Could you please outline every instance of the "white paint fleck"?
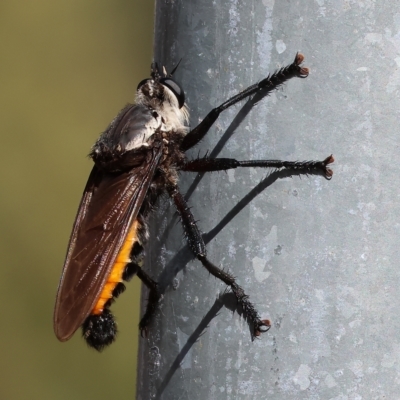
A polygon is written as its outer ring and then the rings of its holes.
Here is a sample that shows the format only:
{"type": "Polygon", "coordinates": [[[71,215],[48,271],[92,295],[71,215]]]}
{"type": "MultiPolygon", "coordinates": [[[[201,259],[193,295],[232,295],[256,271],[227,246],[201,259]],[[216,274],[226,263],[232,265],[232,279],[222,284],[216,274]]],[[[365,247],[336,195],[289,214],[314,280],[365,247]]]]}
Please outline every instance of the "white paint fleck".
{"type": "Polygon", "coordinates": [[[364,373],[363,372],[363,362],[360,360],[357,360],[350,362],[348,366],[350,370],[354,373],[355,376],[359,378],[363,377],[364,373]]]}
{"type": "Polygon", "coordinates": [[[263,4],[265,5],[265,14],[264,23],[261,30],[257,35],[257,51],[259,59],[260,65],[265,66],[265,73],[268,73],[268,67],[271,59],[272,41],[271,33],[272,29],[272,13],[274,5],[274,0],[263,0],[263,4]]]}
{"type": "Polygon", "coordinates": [[[390,368],[394,366],[397,360],[396,359],[395,355],[391,354],[386,354],[383,356],[383,360],[381,362],[382,367],[386,368],[390,368]]]}
{"type": "Polygon", "coordinates": [[[309,387],[311,382],[310,381],[309,376],[312,370],[311,369],[308,365],[302,364],[301,364],[298,370],[293,378],[293,382],[300,387],[300,390],[305,390],[309,387]]]}
{"type": "Polygon", "coordinates": [[[316,0],[316,1],[319,6],[319,14],[324,17],[326,16],[326,12],[325,1],[323,0],[316,0]]]}
{"type": "Polygon", "coordinates": [[[360,319],[356,319],[354,320],[349,323],[349,327],[353,329],[357,328],[358,327],[362,326],[362,321],[360,319]]]}
{"type": "MultiPolygon", "coordinates": [[[[329,398],[329,400],[349,400],[349,397],[347,395],[341,394],[335,397],[329,398]]],[[[353,398],[351,399],[353,400],[353,398]]]]}
{"type": "Polygon", "coordinates": [[[276,49],[279,54],[283,53],[286,49],[286,45],[285,44],[283,41],[283,40],[278,39],[276,42],[276,46],[275,44],[276,49]]]}
{"type": "Polygon", "coordinates": [[[365,35],[365,40],[371,44],[381,44],[382,42],[382,34],[378,33],[367,33],[369,34],[365,35]]]}
{"type": "Polygon", "coordinates": [[[376,374],[378,373],[378,369],[374,367],[371,366],[367,368],[365,372],[368,374],[376,374]]]}
{"type": "Polygon", "coordinates": [[[361,67],[357,68],[357,71],[367,71],[370,69],[367,67],[361,67]]]}
{"type": "Polygon", "coordinates": [[[357,308],[353,306],[349,303],[345,301],[343,301],[339,306],[339,308],[343,316],[347,319],[348,319],[354,315],[355,312],[356,314],[357,308]]]}
{"type": "Polygon", "coordinates": [[[324,301],[325,298],[324,291],[320,289],[316,289],[315,292],[316,298],[321,301],[324,301]]]}
{"type": "Polygon", "coordinates": [[[237,36],[238,28],[240,25],[240,14],[238,10],[238,2],[237,0],[233,0],[233,2],[231,2],[231,5],[228,10],[229,14],[229,24],[230,28],[228,30],[228,34],[231,36],[235,37],[237,36]]]}
{"type": "Polygon", "coordinates": [[[341,369],[339,369],[335,371],[333,375],[335,376],[333,377],[339,378],[343,376],[344,375],[344,371],[341,369]]]}
{"type": "Polygon", "coordinates": [[[206,74],[207,74],[209,78],[215,78],[215,71],[213,69],[209,68],[206,72],[206,74]]]}
{"type": "Polygon", "coordinates": [[[332,375],[328,374],[327,375],[325,378],[324,382],[328,388],[331,388],[337,385],[336,381],[335,380],[332,375]]]}
{"type": "Polygon", "coordinates": [[[346,330],[344,326],[338,328],[338,333],[335,337],[335,340],[338,342],[340,342],[341,338],[346,334],[346,330]]]}
{"type": "Polygon", "coordinates": [[[236,181],[235,178],[235,170],[231,170],[233,169],[227,171],[228,179],[230,183],[234,183],[236,181]]]}
{"type": "Polygon", "coordinates": [[[253,382],[251,379],[250,381],[246,380],[247,381],[239,381],[238,384],[238,391],[240,394],[251,395],[256,395],[259,389],[259,385],[257,383],[259,382],[253,382]]]}
{"type": "Polygon", "coordinates": [[[266,218],[268,218],[268,214],[265,213],[265,215],[261,210],[257,208],[254,212],[254,218],[268,219],[266,218]]]}
{"type": "Polygon", "coordinates": [[[267,7],[272,9],[274,5],[275,0],[262,0],[262,4],[267,7]]]}
{"type": "Polygon", "coordinates": [[[268,278],[272,272],[268,271],[264,272],[264,269],[266,265],[266,261],[263,259],[258,257],[254,257],[252,261],[254,272],[255,277],[258,282],[262,282],[268,278]]]}
{"type": "Polygon", "coordinates": [[[237,248],[235,243],[233,241],[231,244],[230,242],[228,249],[228,253],[231,258],[235,257],[237,248]]]}
{"type": "Polygon", "coordinates": [[[289,337],[289,340],[293,343],[298,343],[296,335],[294,333],[290,333],[288,339],[289,337]]]}
{"type": "MultiPolygon", "coordinates": [[[[400,85],[400,71],[396,68],[391,75],[386,86],[386,92],[388,93],[392,93],[397,90],[400,85]]],[[[396,57],[394,60],[396,63],[397,67],[400,67],[400,57],[396,57]]]]}

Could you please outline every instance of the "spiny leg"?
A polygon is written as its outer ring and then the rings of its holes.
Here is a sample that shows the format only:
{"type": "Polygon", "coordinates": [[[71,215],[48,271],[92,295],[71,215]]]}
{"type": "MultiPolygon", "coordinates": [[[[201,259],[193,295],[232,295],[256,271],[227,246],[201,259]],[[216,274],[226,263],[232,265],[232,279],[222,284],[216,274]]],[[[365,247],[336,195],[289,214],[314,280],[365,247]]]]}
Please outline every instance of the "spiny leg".
{"type": "Polygon", "coordinates": [[[175,185],[169,192],[176,206],[181,218],[184,230],[189,246],[196,257],[209,272],[215,277],[221,280],[230,287],[236,297],[239,304],[242,308],[246,319],[253,325],[253,335],[258,336],[262,333],[268,331],[270,327],[270,320],[261,320],[257,311],[242,288],[236,282],[234,277],[230,274],[211,263],[206,256],[206,247],[194,218],[184,198],[175,185]]]}
{"type": "Polygon", "coordinates": [[[293,62],[289,65],[278,70],[264,79],[257,83],[252,85],[246,89],[229,99],[218,107],[211,110],[199,125],[186,135],[181,144],[181,150],[186,151],[202,140],[219,116],[221,112],[242,100],[262,90],[266,90],[271,91],[282,85],[286,81],[294,77],[300,77],[304,78],[308,76],[309,70],[305,67],[300,67],[305,57],[301,54],[297,53],[293,62]]]}
{"type": "Polygon", "coordinates": [[[331,179],[333,172],[327,165],[333,163],[334,159],[332,155],[330,155],[322,161],[315,161],[311,160],[307,161],[293,161],[271,160],[261,160],[239,161],[235,159],[223,158],[218,158],[214,159],[208,158],[202,158],[189,161],[180,168],[184,171],[203,172],[216,171],[232,169],[240,167],[257,167],[288,168],[301,171],[304,171],[304,174],[319,171],[323,173],[326,179],[331,179]]]}
{"type": "Polygon", "coordinates": [[[145,313],[141,320],[139,324],[139,328],[141,332],[142,337],[147,335],[147,328],[150,323],[152,318],[154,314],[157,309],[161,294],[158,288],[158,284],[136,263],[132,262],[126,266],[125,271],[123,278],[124,280],[128,280],[135,274],[140,278],[143,283],[148,287],[149,291],[149,296],[147,305],[145,313]]]}

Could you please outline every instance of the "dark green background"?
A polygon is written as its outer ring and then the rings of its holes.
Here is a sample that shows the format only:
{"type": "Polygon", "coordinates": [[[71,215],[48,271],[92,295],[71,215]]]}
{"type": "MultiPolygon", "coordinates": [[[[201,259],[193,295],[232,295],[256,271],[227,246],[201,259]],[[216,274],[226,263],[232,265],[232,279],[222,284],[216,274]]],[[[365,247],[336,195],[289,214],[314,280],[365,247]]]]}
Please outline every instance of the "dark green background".
{"type": "Polygon", "coordinates": [[[148,75],[152,54],[153,0],[114,0],[22,1],[2,0],[0,4],[1,136],[1,225],[0,255],[1,341],[0,399],[75,399],[135,398],[137,345],[138,339],[139,285],[136,278],[113,307],[119,323],[120,333],[116,343],[100,354],[88,348],[78,333],[67,343],[59,343],[53,334],[52,319],[55,296],[70,232],[82,191],[92,165],[86,156],[96,138],[125,104],[133,101],[136,84],[148,75]]]}

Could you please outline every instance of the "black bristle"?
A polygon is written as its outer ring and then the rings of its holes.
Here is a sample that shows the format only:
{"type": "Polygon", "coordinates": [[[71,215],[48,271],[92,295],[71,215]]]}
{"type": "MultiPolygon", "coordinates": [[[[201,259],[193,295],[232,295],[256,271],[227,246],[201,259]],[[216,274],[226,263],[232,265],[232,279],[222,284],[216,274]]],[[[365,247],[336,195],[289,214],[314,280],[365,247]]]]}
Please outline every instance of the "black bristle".
{"type": "Polygon", "coordinates": [[[122,275],[122,279],[125,281],[130,281],[134,275],[136,275],[137,272],[139,267],[137,264],[133,263],[128,263],[130,264],[127,264],[122,275]]]}
{"type": "Polygon", "coordinates": [[[130,255],[131,259],[133,259],[135,258],[142,253],[143,249],[142,245],[137,241],[133,244],[133,246],[131,250],[130,255]]]}
{"type": "Polygon", "coordinates": [[[126,289],[125,285],[121,282],[118,282],[112,293],[113,298],[117,298],[120,294],[124,292],[126,289]]]}
{"type": "Polygon", "coordinates": [[[115,301],[114,298],[109,298],[111,299],[108,299],[104,305],[104,308],[110,308],[111,306],[114,302],[115,301]]]}

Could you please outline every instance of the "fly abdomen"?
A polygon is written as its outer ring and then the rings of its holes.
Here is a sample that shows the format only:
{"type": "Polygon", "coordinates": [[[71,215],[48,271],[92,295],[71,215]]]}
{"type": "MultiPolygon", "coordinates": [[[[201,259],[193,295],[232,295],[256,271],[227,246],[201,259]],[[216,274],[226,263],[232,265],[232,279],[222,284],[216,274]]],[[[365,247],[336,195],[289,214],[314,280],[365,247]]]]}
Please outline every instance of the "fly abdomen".
{"type": "Polygon", "coordinates": [[[82,325],[83,335],[88,345],[99,351],[114,341],[117,333],[117,325],[112,314],[109,309],[114,300],[125,290],[125,286],[121,281],[127,280],[135,273],[130,266],[135,264],[131,264],[132,256],[136,259],[143,248],[140,243],[139,234],[142,226],[137,218],[133,223],[119,252],[112,268],[95,305],[90,314],[82,325]]]}
{"type": "Polygon", "coordinates": [[[105,284],[104,285],[96,304],[91,314],[101,314],[106,304],[109,299],[113,298],[113,292],[118,283],[122,282],[123,278],[124,271],[127,264],[131,262],[130,255],[131,251],[134,245],[138,240],[137,237],[137,233],[139,224],[138,220],[135,220],[132,225],[124,242],[120,250],[109,275],[105,284]]]}
{"type": "Polygon", "coordinates": [[[100,351],[105,347],[111,344],[115,340],[117,333],[117,326],[113,316],[109,309],[104,309],[102,313],[97,315],[92,314],[87,317],[82,326],[83,336],[88,345],[100,351]]]}

